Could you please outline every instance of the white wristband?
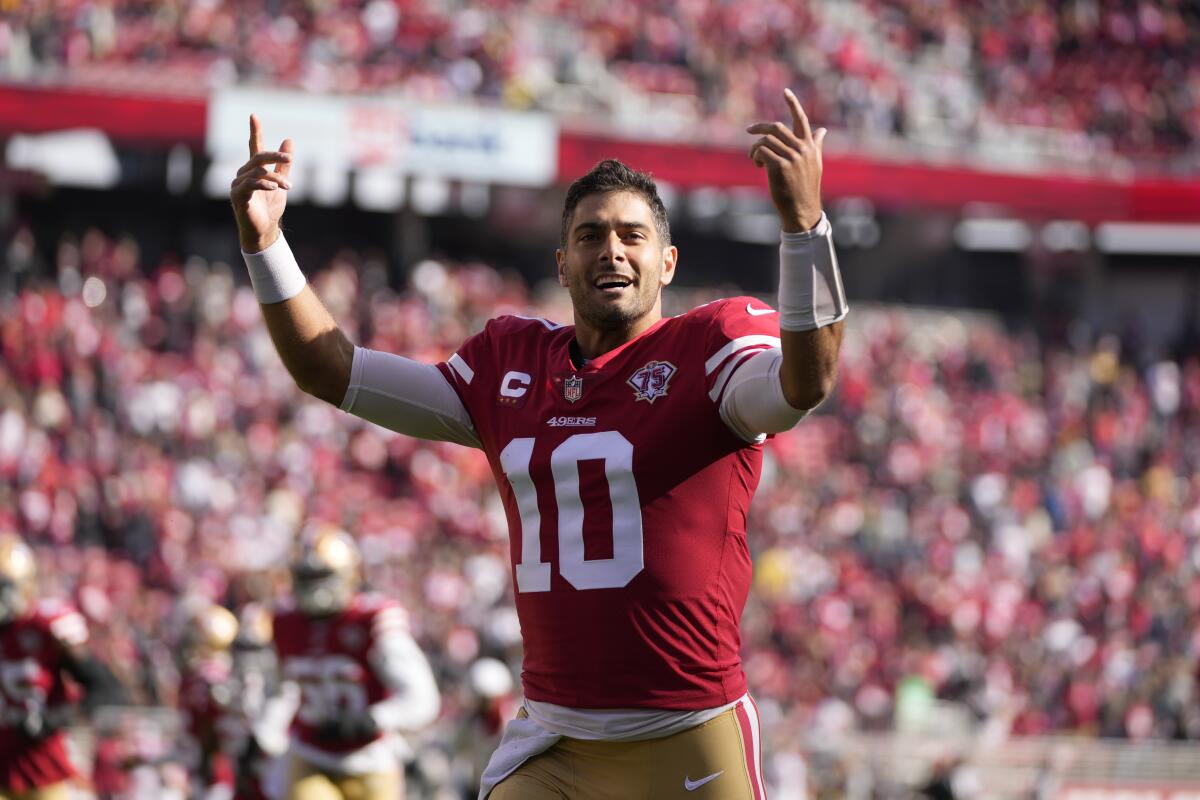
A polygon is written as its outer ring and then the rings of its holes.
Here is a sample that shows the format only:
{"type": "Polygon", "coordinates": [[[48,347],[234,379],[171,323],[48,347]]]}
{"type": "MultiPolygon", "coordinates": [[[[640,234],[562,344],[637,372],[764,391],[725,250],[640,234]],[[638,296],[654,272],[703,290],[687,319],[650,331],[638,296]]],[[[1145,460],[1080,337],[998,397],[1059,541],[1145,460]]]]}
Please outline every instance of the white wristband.
{"type": "Polygon", "coordinates": [[[821,219],[811,231],[799,233],[781,232],[779,293],[780,329],[790,331],[805,331],[827,326],[845,318],[849,310],[833,244],[831,224],[823,213],[821,219]]]}
{"type": "Polygon", "coordinates": [[[282,232],[276,241],[259,253],[242,253],[256,297],[261,304],[273,304],[282,302],[299,294],[308,284],[282,232]]]}

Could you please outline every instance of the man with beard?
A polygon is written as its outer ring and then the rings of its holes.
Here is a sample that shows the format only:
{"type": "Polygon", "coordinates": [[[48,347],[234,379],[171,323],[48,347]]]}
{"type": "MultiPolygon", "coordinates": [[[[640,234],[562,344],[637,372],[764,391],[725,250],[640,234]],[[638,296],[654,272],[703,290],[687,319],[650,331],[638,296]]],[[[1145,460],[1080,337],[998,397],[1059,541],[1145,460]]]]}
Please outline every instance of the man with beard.
{"type": "Polygon", "coordinates": [[[483,777],[480,798],[759,798],[763,796],[757,713],[741,666],[739,622],[753,572],[746,534],[748,508],[760,474],[764,439],[792,427],[832,391],[847,306],[820,194],[822,129],[813,132],[797,98],[788,91],[792,122],[752,124],[751,160],[765,170],[782,229],[779,310],[746,296],[712,302],[674,318],[661,315],[661,292],[675,277],[679,254],[671,240],[666,212],[651,177],[608,159],[570,185],[563,210],[556,276],[573,301],[574,325],[512,315],[492,320],[446,361],[433,366],[351,345],[307,283],[279,230],[293,159],[290,139],[276,151],[262,150],[256,117],[251,119],[251,156],[230,187],[246,263],[277,351],[302,390],[354,414],[408,435],[480,448],[487,456],[506,509],[517,608],[524,642],[524,703],[507,730],[483,777]]]}

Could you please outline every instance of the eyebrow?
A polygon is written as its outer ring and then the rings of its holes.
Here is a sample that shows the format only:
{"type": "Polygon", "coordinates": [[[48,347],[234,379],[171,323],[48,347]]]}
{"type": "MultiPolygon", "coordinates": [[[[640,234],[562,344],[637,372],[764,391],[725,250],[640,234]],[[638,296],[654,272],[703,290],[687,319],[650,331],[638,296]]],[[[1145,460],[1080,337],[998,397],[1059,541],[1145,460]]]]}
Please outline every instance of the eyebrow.
{"type": "MultiPolygon", "coordinates": [[[[600,222],[581,222],[574,227],[573,233],[577,234],[584,231],[593,231],[602,230],[610,227],[600,222]]],[[[650,226],[644,223],[636,221],[619,221],[614,227],[618,229],[635,230],[649,230],[650,226]]]]}

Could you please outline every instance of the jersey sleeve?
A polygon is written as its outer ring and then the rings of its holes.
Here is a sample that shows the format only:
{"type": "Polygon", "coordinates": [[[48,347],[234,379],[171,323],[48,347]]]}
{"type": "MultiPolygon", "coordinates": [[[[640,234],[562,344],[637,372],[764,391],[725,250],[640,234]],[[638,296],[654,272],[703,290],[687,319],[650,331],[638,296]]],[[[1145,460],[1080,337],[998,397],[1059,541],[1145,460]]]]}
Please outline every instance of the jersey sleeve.
{"type": "Polygon", "coordinates": [[[448,359],[436,365],[466,409],[481,442],[487,442],[494,419],[499,384],[496,365],[502,361],[501,354],[502,343],[513,338],[520,328],[515,317],[503,316],[488,321],[483,330],[466,340],[448,359]]]}
{"type": "Polygon", "coordinates": [[[765,350],[781,347],[778,312],[761,301],[748,297],[737,297],[713,303],[705,335],[705,360],[706,388],[710,400],[718,409],[736,371],[753,356],[765,350]]]}
{"type": "Polygon", "coordinates": [[[488,322],[483,331],[468,338],[446,361],[437,363],[437,367],[449,385],[458,396],[474,421],[479,411],[479,390],[483,383],[479,373],[483,371],[492,358],[492,323],[488,322]]]}

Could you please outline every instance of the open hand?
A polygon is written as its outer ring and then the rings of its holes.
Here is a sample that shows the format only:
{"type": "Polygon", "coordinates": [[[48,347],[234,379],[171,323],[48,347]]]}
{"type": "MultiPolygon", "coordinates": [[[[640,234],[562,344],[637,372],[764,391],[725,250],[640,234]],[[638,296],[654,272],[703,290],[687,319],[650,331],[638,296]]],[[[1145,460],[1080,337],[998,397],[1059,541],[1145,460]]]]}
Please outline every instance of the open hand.
{"type": "Polygon", "coordinates": [[[268,247],[278,238],[280,221],[286,205],[286,190],[290,189],[289,175],[293,157],[293,141],[285,138],[278,151],[265,151],[262,146],[261,127],[256,115],[250,116],[249,160],[241,167],[231,185],[230,196],[238,226],[242,249],[249,253],[260,252],[268,247]]]}
{"type": "Polygon", "coordinates": [[[766,167],[772,200],[780,216],[782,230],[789,232],[802,232],[810,230],[818,224],[821,218],[820,184],[822,171],[822,146],[827,130],[819,127],[814,135],[806,115],[799,101],[789,88],[783,92],[792,116],[791,128],[781,122],[761,122],[748,127],[746,132],[762,135],[750,148],[749,155],[757,167],[766,167]]]}

